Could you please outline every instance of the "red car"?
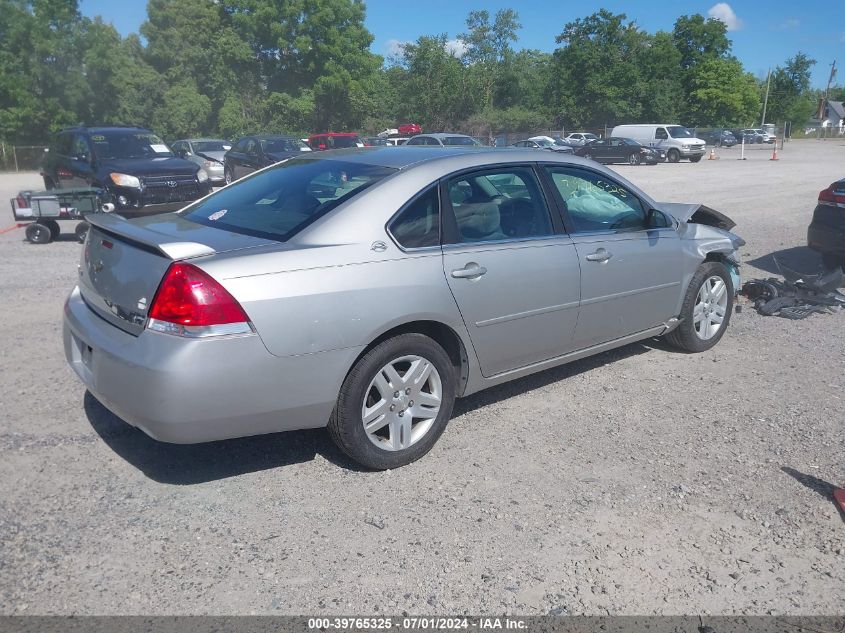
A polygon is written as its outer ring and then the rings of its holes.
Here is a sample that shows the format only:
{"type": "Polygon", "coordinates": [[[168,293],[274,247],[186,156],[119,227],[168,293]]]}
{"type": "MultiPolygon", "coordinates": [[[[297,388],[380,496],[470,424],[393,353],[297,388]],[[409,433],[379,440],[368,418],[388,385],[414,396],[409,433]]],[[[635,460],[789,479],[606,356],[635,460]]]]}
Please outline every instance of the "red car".
{"type": "Polygon", "coordinates": [[[364,146],[357,133],[340,133],[328,132],[330,133],[316,134],[309,136],[308,143],[312,150],[316,151],[364,146]]]}
{"type": "Polygon", "coordinates": [[[397,127],[400,136],[411,136],[423,133],[420,125],[415,123],[411,123],[407,124],[402,124],[397,127]]]}

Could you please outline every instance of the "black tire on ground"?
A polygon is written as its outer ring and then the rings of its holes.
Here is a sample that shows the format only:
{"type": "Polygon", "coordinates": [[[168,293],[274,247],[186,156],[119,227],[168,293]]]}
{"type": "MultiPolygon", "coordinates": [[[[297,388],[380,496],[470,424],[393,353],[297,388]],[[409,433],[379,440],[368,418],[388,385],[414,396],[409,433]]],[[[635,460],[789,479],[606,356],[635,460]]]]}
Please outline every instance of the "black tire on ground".
{"type": "Polygon", "coordinates": [[[345,379],[328,425],[330,435],[339,448],[352,459],[365,467],[380,470],[396,468],[410,463],[420,458],[428,452],[443,432],[451,416],[455,395],[457,373],[448,355],[436,341],[422,334],[406,333],[387,340],[377,345],[358,360],[345,379]],[[424,358],[434,365],[441,378],[442,389],[440,410],[432,426],[424,436],[407,448],[394,451],[390,451],[379,448],[369,439],[363,425],[362,410],[368,387],[378,372],[390,362],[407,355],[416,355],[424,358]]]}
{"type": "Polygon", "coordinates": [[[666,341],[673,346],[683,351],[694,353],[706,351],[716,345],[722,337],[729,324],[733,308],[734,290],[730,274],[725,265],[719,262],[708,261],[701,264],[692,278],[685,295],[680,315],[681,322],[677,327],[665,336],[666,341]],[[694,328],[693,313],[701,287],[707,280],[715,276],[720,277],[726,286],[728,299],[723,321],[719,330],[709,339],[705,340],[699,337],[694,328]]]}
{"type": "Polygon", "coordinates": [[[628,160],[629,164],[634,165],[639,165],[641,161],[641,158],[639,153],[631,153],[628,158],[628,160]]]}
{"type": "Polygon", "coordinates": [[[61,233],[61,229],[59,223],[55,220],[46,219],[48,220],[42,220],[41,223],[47,226],[50,231],[52,240],[58,239],[61,233]]]}
{"type": "Polygon", "coordinates": [[[48,226],[36,222],[28,225],[25,229],[26,239],[32,243],[37,244],[46,244],[52,241],[52,234],[48,226]]]}
{"type": "Polygon", "coordinates": [[[224,169],[224,176],[225,184],[229,184],[234,181],[234,176],[231,169],[232,168],[226,167],[224,169]]]}
{"type": "Polygon", "coordinates": [[[845,270],[845,256],[838,255],[831,253],[822,253],[822,260],[823,266],[827,269],[833,269],[839,266],[843,267],[845,270]]]}
{"type": "Polygon", "coordinates": [[[77,238],[80,243],[84,243],[88,233],[90,226],[88,223],[83,221],[78,224],[75,228],[75,234],[77,238]]]}
{"type": "Polygon", "coordinates": [[[678,150],[674,149],[670,149],[667,153],[667,161],[671,163],[676,163],[680,161],[680,154],[678,150]]]}
{"type": "Polygon", "coordinates": [[[690,157],[690,162],[695,163],[701,161],[702,157],[703,156],[693,156],[695,157],[690,157]]]}
{"type": "Polygon", "coordinates": [[[52,179],[49,177],[45,175],[43,178],[45,190],[49,191],[55,188],[55,184],[54,184],[52,179]]]}

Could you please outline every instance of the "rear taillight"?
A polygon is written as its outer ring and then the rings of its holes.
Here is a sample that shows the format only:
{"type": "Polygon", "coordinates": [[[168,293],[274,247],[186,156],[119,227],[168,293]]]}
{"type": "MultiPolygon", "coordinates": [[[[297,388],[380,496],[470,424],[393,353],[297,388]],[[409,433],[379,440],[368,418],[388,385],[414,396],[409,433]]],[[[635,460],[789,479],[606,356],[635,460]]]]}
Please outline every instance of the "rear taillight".
{"type": "Polygon", "coordinates": [[[148,314],[147,329],[187,337],[203,337],[230,334],[244,334],[253,332],[248,317],[238,302],[223,286],[202,270],[190,264],[178,262],[169,267],[154,297],[148,314]]]}
{"type": "Polygon", "coordinates": [[[28,208],[29,204],[26,199],[23,195],[19,194],[16,198],[15,200],[16,206],[18,209],[24,208],[28,208]]]}
{"type": "Polygon", "coordinates": [[[820,191],[818,198],[818,204],[828,206],[845,206],[845,192],[841,189],[837,190],[838,183],[832,183],[827,189],[820,191]]]}

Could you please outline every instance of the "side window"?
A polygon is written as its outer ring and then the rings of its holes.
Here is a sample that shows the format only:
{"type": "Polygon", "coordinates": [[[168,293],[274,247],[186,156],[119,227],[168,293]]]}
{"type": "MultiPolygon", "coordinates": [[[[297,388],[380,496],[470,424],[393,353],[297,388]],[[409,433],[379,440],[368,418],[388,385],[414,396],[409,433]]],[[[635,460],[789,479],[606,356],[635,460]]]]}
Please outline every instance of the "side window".
{"type": "Polygon", "coordinates": [[[419,196],[404,208],[389,225],[389,230],[398,243],[405,248],[417,248],[440,245],[440,209],[438,191],[436,186],[419,196]]]}
{"type": "Polygon", "coordinates": [[[525,167],[512,167],[475,174],[464,175],[448,180],[447,187],[459,234],[457,241],[463,243],[547,236],[554,233],[550,216],[537,181],[532,170],[525,167]]]}
{"type": "Polygon", "coordinates": [[[576,232],[584,232],[602,230],[643,230],[648,228],[646,214],[638,198],[622,186],[600,174],[577,170],[549,166],[547,169],[573,223],[576,232]]]}
{"type": "Polygon", "coordinates": [[[250,155],[253,155],[257,153],[257,142],[253,139],[248,139],[245,146],[244,152],[250,155]]]}
{"type": "Polygon", "coordinates": [[[72,153],[71,151],[73,135],[69,133],[58,134],[56,141],[56,147],[55,151],[61,155],[68,156],[72,153]]]}
{"type": "Polygon", "coordinates": [[[81,134],[75,134],[73,138],[71,151],[70,154],[74,157],[90,157],[90,147],[87,138],[81,134]]]}
{"type": "Polygon", "coordinates": [[[411,146],[416,145],[422,145],[425,140],[425,139],[417,137],[416,137],[409,139],[405,144],[411,146]]]}
{"type": "Polygon", "coordinates": [[[665,128],[656,128],[655,135],[655,139],[660,140],[664,140],[669,138],[667,132],[665,128]]]}
{"type": "Polygon", "coordinates": [[[241,138],[236,144],[234,148],[234,151],[243,153],[245,150],[249,139],[245,138],[241,138]]]}

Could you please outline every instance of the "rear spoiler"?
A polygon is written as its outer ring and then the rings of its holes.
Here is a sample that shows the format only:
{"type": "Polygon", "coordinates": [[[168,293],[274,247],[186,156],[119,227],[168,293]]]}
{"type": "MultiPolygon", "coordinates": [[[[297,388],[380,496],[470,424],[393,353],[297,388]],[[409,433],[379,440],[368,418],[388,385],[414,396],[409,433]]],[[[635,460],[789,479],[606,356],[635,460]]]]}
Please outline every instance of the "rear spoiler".
{"type": "Polygon", "coordinates": [[[663,202],[665,203],[658,203],[658,208],[668,213],[680,221],[707,225],[729,231],[736,226],[735,222],[723,214],[704,205],[699,204],[673,203],[663,202]]]}
{"type": "Polygon", "coordinates": [[[197,242],[178,242],[168,241],[169,236],[135,224],[120,215],[108,213],[86,214],[85,220],[99,231],[122,241],[127,242],[146,251],[161,255],[173,260],[178,260],[214,254],[216,250],[211,247],[197,242]]]}

